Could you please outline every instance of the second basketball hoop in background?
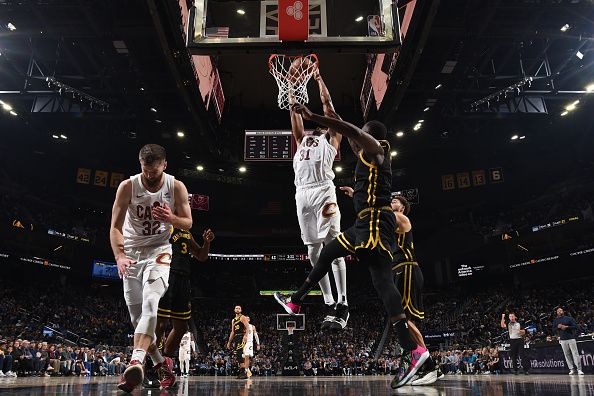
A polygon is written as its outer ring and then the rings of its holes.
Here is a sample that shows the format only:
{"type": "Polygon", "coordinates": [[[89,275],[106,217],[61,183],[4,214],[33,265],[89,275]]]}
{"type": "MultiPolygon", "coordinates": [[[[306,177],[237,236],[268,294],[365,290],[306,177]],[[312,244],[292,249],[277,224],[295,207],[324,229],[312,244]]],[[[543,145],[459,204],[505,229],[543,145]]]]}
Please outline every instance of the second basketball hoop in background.
{"type": "Polygon", "coordinates": [[[279,108],[288,110],[293,103],[307,104],[309,101],[307,89],[307,84],[319,66],[318,57],[314,54],[303,56],[290,56],[279,54],[272,54],[269,59],[269,70],[276,80],[279,91],[277,99],[279,108]]]}

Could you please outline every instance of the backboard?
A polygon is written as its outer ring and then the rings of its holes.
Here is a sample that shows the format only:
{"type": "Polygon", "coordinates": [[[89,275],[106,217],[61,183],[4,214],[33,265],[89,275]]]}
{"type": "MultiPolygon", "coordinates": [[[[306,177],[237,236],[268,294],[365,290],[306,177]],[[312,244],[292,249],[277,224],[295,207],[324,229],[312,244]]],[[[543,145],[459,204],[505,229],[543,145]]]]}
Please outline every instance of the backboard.
{"type": "Polygon", "coordinates": [[[230,1],[226,0],[195,0],[186,24],[187,47],[192,54],[212,55],[234,53],[265,53],[300,54],[325,52],[376,53],[394,53],[401,44],[400,26],[397,6],[390,0],[289,0],[290,6],[300,10],[304,3],[308,10],[305,14],[309,20],[309,34],[306,41],[279,41],[279,0],[230,1]]]}
{"type": "Polygon", "coordinates": [[[292,327],[292,331],[301,331],[305,330],[305,314],[298,314],[294,315],[284,314],[277,314],[277,331],[287,331],[288,327],[292,327]]]}

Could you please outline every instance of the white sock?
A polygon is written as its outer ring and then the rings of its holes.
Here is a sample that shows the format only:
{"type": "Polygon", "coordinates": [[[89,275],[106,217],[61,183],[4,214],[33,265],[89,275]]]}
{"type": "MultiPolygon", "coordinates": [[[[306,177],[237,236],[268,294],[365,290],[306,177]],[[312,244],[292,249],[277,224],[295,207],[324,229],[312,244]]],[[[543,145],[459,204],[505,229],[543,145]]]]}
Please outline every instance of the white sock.
{"type": "Polygon", "coordinates": [[[165,359],[164,358],[158,349],[159,348],[156,348],[155,347],[154,352],[150,352],[148,353],[150,357],[154,364],[155,365],[162,363],[165,359]]]}
{"type": "MultiPolygon", "coordinates": [[[[334,305],[335,301],[332,292],[329,276],[326,275],[319,281],[319,285],[323,295],[325,305],[334,305]]],[[[308,249],[308,253],[310,261],[312,267],[316,264],[319,258],[323,246],[320,242],[319,244],[307,245],[308,249]]]]}
{"type": "Polygon", "coordinates": [[[144,360],[146,355],[146,351],[142,349],[134,349],[131,357],[131,361],[136,360],[140,361],[142,365],[143,363],[144,365],[144,360]]]}
{"type": "Polygon", "coordinates": [[[346,265],[343,257],[338,259],[334,260],[332,264],[332,269],[337,290],[338,300],[338,304],[348,305],[347,298],[346,270],[346,265]]]}

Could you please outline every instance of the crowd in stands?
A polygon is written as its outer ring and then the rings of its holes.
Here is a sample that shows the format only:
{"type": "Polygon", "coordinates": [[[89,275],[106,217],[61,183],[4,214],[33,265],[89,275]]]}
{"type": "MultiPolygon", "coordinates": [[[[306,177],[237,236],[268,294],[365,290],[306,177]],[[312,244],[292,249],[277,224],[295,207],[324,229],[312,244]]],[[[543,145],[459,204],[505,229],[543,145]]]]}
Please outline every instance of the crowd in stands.
{"type": "MultiPolygon", "coordinates": [[[[73,287],[32,285],[15,288],[7,284],[0,291],[0,375],[118,375],[128,358],[131,331],[125,306],[118,294],[87,295],[73,287]]],[[[594,332],[594,294],[592,278],[522,291],[508,295],[494,289],[481,292],[456,303],[438,304],[438,295],[454,301],[454,295],[440,294],[428,298],[426,309],[428,319],[422,326],[423,331],[452,329],[456,336],[434,351],[434,359],[440,363],[444,373],[493,373],[499,371],[497,347],[504,340],[498,321],[502,312],[515,311],[521,322],[535,329],[529,333],[529,342],[554,341],[551,325],[555,308],[560,305],[576,319],[584,333],[594,332]]],[[[384,326],[383,314],[379,302],[360,304],[356,298],[351,304],[351,317],[348,327],[341,333],[325,333],[315,330],[323,315],[316,305],[307,308],[306,331],[295,331],[302,347],[301,364],[304,375],[349,375],[393,373],[398,367],[399,348],[393,336],[378,361],[373,359],[375,343],[384,326]]],[[[229,310],[221,310],[221,301],[200,300],[195,306],[194,320],[203,341],[197,343],[203,345],[192,361],[195,375],[232,375],[238,367],[231,351],[225,349],[235,302],[228,302],[229,310]]],[[[277,330],[276,315],[278,311],[272,302],[245,303],[245,312],[258,329],[262,345],[252,362],[254,375],[275,375],[281,370],[283,362],[282,334],[277,330]]]]}

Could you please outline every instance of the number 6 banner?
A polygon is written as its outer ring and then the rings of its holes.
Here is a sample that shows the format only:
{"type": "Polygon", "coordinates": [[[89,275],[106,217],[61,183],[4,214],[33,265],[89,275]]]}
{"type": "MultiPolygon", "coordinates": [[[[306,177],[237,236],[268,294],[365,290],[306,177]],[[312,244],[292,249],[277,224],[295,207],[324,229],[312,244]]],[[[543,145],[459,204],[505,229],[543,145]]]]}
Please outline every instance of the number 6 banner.
{"type": "Polygon", "coordinates": [[[279,0],[278,21],[279,40],[284,41],[304,41],[308,39],[309,27],[309,5],[308,0],[279,0]]]}

